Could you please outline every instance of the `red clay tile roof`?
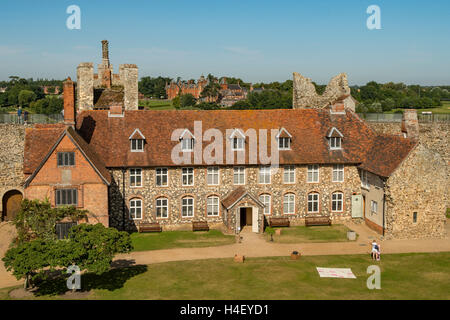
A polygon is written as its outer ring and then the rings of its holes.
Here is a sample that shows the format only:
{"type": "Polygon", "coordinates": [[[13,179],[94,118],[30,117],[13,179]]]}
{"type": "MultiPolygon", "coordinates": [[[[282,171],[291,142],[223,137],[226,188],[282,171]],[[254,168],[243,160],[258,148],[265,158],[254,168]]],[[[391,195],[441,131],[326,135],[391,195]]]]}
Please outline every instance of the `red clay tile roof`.
{"type": "MultiPolygon", "coordinates": [[[[93,110],[80,112],[77,119],[77,131],[80,138],[75,138],[97,168],[106,176],[106,168],[172,166],[177,166],[171,159],[172,149],[180,142],[171,140],[172,132],[176,129],[187,129],[194,134],[194,121],[201,121],[203,134],[207,129],[214,128],[220,130],[227,139],[226,130],[230,128],[230,134],[236,127],[245,131],[251,128],[268,130],[284,128],[292,135],[291,150],[280,151],[280,164],[331,164],[342,163],[359,165],[364,169],[385,177],[389,176],[416,145],[415,141],[398,136],[377,135],[368,125],[352,112],[349,111],[342,115],[330,114],[329,110],[303,109],[296,110],[288,109],[277,110],[224,110],[202,111],[191,110],[181,111],[159,111],[153,110],[125,111],[124,117],[108,117],[108,110],[93,110]],[[343,134],[342,150],[330,151],[327,136],[333,126],[343,134]],[[145,137],[144,152],[131,152],[129,137],[138,128],[145,137]]],[[[64,129],[63,125],[53,125],[37,126],[33,129],[26,130],[24,173],[30,174],[35,170],[56,141],[64,129]]],[[[246,163],[248,163],[248,143],[246,143],[246,163]]],[[[211,141],[204,141],[203,150],[211,141]]],[[[226,148],[224,140],[224,158],[226,148]]],[[[271,149],[269,144],[268,155],[271,149]]]]}
{"type": "Polygon", "coordinates": [[[90,145],[86,143],[86,141],[71,127],[67,128],[67,133],[73,138],[80,149],[98,172],[101,176],[107,183],[109,185],[111,182],[111,176],[110,172],[106,169],[105,165],[101,159],[97,155],[90,145]]]}
{"type": "Polygon", "coordinates": [[[378,135],[373,141],[372,145],[368,149],[365,160],[359,167],[383,177],[389,177],[414,148],[418,143],[416,140],[404,138],[402,136],[384,135],[378,135]]]}
{"type": "Polygon", "coordinates": [[[244,195],[246,194],[246,191],[244,187],[239,187],[234,190],[225,198],[222,201],[223,206],[228,209],[229,208],[244,195]]]}
{"type": "Polygon", "coordinates": [[[37,124],[32,128],[27,128],[25,131],[24,160],[24,167],[23,165],[24,174],[32,174],[42,161],[43,159],[52,148],[61,135],[65,128],[65,124],[49,124],[47,125],[37,124]]]}
{"type": "Polygon", "coordinates": [[[239,200],[245,196],[249,196],[256,204],[264,208],[264,204],[260,202],[257,198],[247,192],[245,188],[241,186],[232,191],[226,198],[222,200],[222,203],[225,208],[228,209],[232,208],[239,200]]]}
{"type": "MultiPolygon", "coordinates": [[[[180,141],[171,141],[172,132],[176,129],[188,129],[194,134],[194,121],[201,121],[203,133],[208,129],[215,128],[221,131],[225,135],[227,129],[241,128],[244,132],[249,128],[262,129],[267,129],[270,136],[270,129],[279,129],[283,127],[292,135],[291,151],[280,151],[280,164],[308,164],[347,163],[360,164],[364,159],[366,149],[376,135],[369,127],[354,114],[350,112],[343,115],[335,115],[326,110],[318,110],[308,109],[300,110],[285,109],[281,110],[230,110],[198,111],[194,110],[178,111],[156,111],[152,110],[126,111],[124,117],[108,117],[108,110],[83,111],[77,118],[77,127],[80,134],[93,148],[108,168],[115,167],[129,167],[176,166],[171,157],[172,150],[180,141]],[[343,135],[343,151],[330,151],[326,135],[332,127],[336,127],[343,135]],[[147,139],[144,148],[145,152],[131,152],[129,138],[137,127],[147,139]]],[[[212,142],[206,140],[203,144],[203,150],[212,142]]],[[[248,152],[246,152],[246,162],[248,165],[248,152]]],[[[270,156],[270,143],[267,151],[270,156]]],[[[226,147],[224,140],[224,156],[226,147]]]]}
{"type": "Polygon", "coordinates": [[[66,126],[62,124],[56,124],[52,125],[37,125],[33,128],[27,128],[25,135],[24,160],[24,174],[33,174],[26,183],[29,184],[42,165],[49,153],[61,139],[64,132],[69,135],[91,163],[94,168],[105,181],[109,185],[111,182],[111,174],[106,168],[103,162],[81,136],[71,127],[66,128],[66,126]]]}

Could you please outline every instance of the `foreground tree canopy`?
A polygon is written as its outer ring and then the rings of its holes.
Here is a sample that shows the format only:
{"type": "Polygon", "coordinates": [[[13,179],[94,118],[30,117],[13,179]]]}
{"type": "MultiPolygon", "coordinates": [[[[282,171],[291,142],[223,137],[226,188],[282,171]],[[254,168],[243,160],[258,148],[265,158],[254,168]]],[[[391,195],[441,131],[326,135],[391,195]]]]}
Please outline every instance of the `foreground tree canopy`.
{"type": "Polygon", "coordinates": [[[87,224],[80,224],[71,228],[67,239],[61,240],[56,240],[55,225],[62,220],[77,222],[87,217],[87,211],[78,210],[74,207],[62,207],[52,208],[48,201],[26,200],[22,202],[21,209],[13,222],[18,230],[18,236],[12,247],[6,253],[3,261],[7,270],[12,272],[17,279],[25,278],[26,288],[31,281],[44,278],[51,272],[58,270],[64,273],[70,265],[76,265],[82,270],[98,274],[108,271],[115,254],[129,252],[132,248],[131,240],[129,234],[113,228],[107,228],[100,224],[91,225],[87,224]]]}
{"type": "Polygon", "coordinates": [[[3,261],[7,270],[12,272],[17,279],[25,278],[27,282],[45,278],[49,273],[58,270],[63,274],[69,266],[74,265],[78,266],[81,271],[91,272],[97,274],[101,274],[110,270],[110,265],[116,253],[128,253],[132,248],[131,240],[128,233],[119,231],[113,228],[107,228],[100,224],[93,225],[81,224],[72,228],[67,240],[48,240],[38,239],[23,243],[8,250],[4,256],[3,261]]]}

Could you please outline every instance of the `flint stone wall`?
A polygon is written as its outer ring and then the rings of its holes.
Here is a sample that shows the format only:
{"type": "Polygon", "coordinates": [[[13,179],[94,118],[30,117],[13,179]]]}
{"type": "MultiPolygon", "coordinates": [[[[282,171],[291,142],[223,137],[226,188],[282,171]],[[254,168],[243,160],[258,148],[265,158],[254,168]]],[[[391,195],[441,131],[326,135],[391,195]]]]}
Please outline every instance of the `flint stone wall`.
{"type": "Polygon", "coordinates": [[[446,200],[448,196],[449,184],[446,175],[446,169],[442,157],[437,153],[427,148],[423,145],[418,145],[403,163],[388,180],[385,188],[386,196],[386,238],[392,239],[437,238],[441,238],[445,236],[445,216],[446,200]],[[413,219],[414,212],[417,212],[417,220],[415,223],[413,219]]]}
{"type": "MultiPolygon", "coordinates": [[[[429,149],[438,153],[443,159],[443,165],[445,169],[445,173],[447,184],[449,184],[450,182],[450,123],[419,123],[419,140],[422,145],[429,149]]],[[[398,135],[401,134],[401,123],[391,123],[387,122],[383,123],[374,123],[368,122],[368,125],[374,129],[377,133],[394,134],[398,135]]],[[[447,192],[445,197],[446,207],[450,209],[450,198],[447,192]]]]}
{"type": "MultiPolygon", "coordinates": [[[[5,124],[0,124],[0,200],[2,199],[5,193],[11,190],[17,190],[23,193],[23,189],[22,185],[24,181],[23,170],[24,140],[25,132],[25,128],[31,125],[5,124]]],[[[0,211],[2,210],[2,206],[0,204],[0,211]]]]}
{"type": "MultiPolygon", "coordinates": [[[[219,217],[208,217],[206,213],[206,205],[207,197],[213,195],[218,196],[220,201],[227,197],[238,185],[233,185],[233,166],[220,167],[220,181],[218,186],[209,186],[206,182],[206,167],[194,167],[194,186],[188,187],[181,185],[181,168],[169,168],[169,187],[156,187],[154,167],[143,169],[143,187],[131,188],[129,184],[129,171],[127,170],[123,179],[122,170],[112,170],[113,182],[109,192],[110,225],[122,229],[123,205],[125,200],[125,222],[127,230],[135,230],[139,222],[153,222],[157,221],[162,225],[164,230],[185,229],[191,229],[192,221],[205,220],[216,226],[222,226],[225,209],[220,205],[219,217]],[[130,220],[128,212],[129,201],[134,198],[139,198],[143,200],[143,219],[136,221],[130,220]],[[194,197],[194,218],[181,218],[181,199],[186,196],[194,197]],[[165,219],[156,219],[156,200],[160,197],[167,197],[169,204],[169,217],[165,219]],[[123,192],[123,184],[125,180],[125,192],[123,192]]],[[[302,225],[307,214],[307,195],[311,192],[318,192],[320,196],[320,204],[319,213],[312,215],[329,215],[334,222],[351,219],[351,200],[352,194],[361,192],[359,172],[355,166],[345,166],[345,178],[343,183],[332,183],[332,165],[320,166],[320,178],[319,183],[306,183],[307,166],[296,166],[296,184],[283,184],[283,168],[272,174],[271,184],[258,184],[259,167],[246,167],[245,188],[249,193],[258,198],[262,194],[271,194],[271,216],[277,217],[288,217],[293,225],[302,225]],[[283,196],[287,193],[295,193],[295,214],[289,215],[283,214],[283,196]],[[331,212],[331,197],[334,192],[344,192],[344,205],[343,212],[331,212]]]]}

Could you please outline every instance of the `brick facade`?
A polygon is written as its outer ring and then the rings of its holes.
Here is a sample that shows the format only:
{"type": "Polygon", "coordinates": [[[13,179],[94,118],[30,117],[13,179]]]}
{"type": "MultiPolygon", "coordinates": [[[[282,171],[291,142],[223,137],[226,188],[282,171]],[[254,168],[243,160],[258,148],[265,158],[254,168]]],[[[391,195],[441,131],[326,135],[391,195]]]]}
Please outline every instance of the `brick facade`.
{"type": "Polygon", "coordinates": [[[58,189],[78,189],[78,208],[88,210],[89,214],[88,219],[90,223],[101,223],[107,226],[109,225],[108,210],[108,188],[95,171],[92,166],[81,152],[74,144],[68,136],[65,136],[60,142],[26,188],[24,197],[30,199],[49,199],[50,203],[55,207],[55,191],[58,189]],[[57,164],[57,156],[58,152],[75,152],[75,165],[72,167],[59,167],[57,164]]]}

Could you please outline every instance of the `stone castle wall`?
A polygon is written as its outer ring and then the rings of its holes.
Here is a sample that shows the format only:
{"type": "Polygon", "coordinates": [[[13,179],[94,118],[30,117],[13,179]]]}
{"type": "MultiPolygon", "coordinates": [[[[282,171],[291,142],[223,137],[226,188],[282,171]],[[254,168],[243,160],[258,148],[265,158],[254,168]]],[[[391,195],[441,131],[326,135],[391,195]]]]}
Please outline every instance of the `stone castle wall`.
{"type": "MultiPolygon", "coordinates": [[[[0,201],[6,192],[13,190],[17,190],[23,193],[23,189],[22,185],[24,181],[23,176],[23,167],[24,145],[25,128],[30,126],[12,124],[0,124],[0,201]]],[[[0,202],[0,211],[3,211],[2,206],[0,202]]]]}
{"type": "Polygon", "coordinates": [[[441,238],[445,236],[445,208],[448,195],[449,185],[445,172],[444,161],[440,155],[427,148],[423,145],[418,145],[405,161],[394,173],[387,181],[386,189],[386,238],[393,239],[436,238],[441,238]],[[416,219],[413,217],[416,213],[416,219]]]}
{"type": "MultiPolygon", "coordinates": [[[[450,181],[450,143],[449,145],[450,137],[450,123],[419,123],[419,138],[421,143],[427,148],[438,153],[443,158],[446,172],[447,181],[450,181]]],[[[369,122],[368,124],[378,133],[395,134],[401,134],[401,123],[373,123],[369,122]]],[[[447,198],[446,202],[447,208],[450,208],[450,198],[447,193],[447,198]]]]}
{"type": "Polygon", "coordinates": [[[93,63],[81,63],[77,68],[77,108],[79,111],[86,110],[90,109],[93,105],[94,99],[94,70],[93,63]]]}

